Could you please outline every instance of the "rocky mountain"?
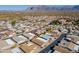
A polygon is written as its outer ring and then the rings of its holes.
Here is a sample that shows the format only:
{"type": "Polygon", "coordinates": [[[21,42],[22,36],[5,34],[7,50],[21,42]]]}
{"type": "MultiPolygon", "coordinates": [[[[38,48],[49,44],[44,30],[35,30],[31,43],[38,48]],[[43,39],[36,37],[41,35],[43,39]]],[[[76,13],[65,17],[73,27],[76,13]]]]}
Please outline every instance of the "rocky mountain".
{"type": "Polygon", "coordinates": [[[57,6],[49,5],[42,5],[44,6],[41,5],[39,6],[33,6],[29,7],[24,11],[79,11],[79,5],[55,5],[57,6]]]}
{"type": "Polygon", "coordinates": [[[3,12],[1,13],[6,12],[35,12],[38,11],[36,12],[41,11],[48,11],[46,12],[51,11],[62,11],[60,12],[65,11],[79,11],[79,5],[31,5],[31,6],[23,10],[19,11],[6,10],[0,10],[0,12],[3,12]]]}

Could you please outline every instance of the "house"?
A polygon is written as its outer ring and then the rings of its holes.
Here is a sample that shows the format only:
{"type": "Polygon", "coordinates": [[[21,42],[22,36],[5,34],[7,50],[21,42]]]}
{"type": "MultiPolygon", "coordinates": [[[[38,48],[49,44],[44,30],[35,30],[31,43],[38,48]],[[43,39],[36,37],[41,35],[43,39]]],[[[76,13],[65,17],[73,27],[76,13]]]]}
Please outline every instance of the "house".
{"type": "Polygon", "coordinates": [[[40,37],[36,38],[35,38],[31,40],[33,42],[37,44],[42,47],[46,41],[47,40],[45,40],[42,38],[38,38],[40,37]]]}
{"type": "Polygon", "coordinates": [[[40,35],[42,32],[42,30],[38,29],[36,32],[36,34],[40,35]]]}
{"type": "Polygon", "coordinates": [[[51,36],[55,38],[56,39],[62,34],[57,30],[55,30],[53,31],[51,36]]]}
{"type": "Polygon", "coordinates": [[[0,50],[4,50],[9,49],[16,46],[16,43],[10,39],[8,39],[0,41],[0,50]]]}
{"type": "Polygon", "coordinates": [[[59,52],[64,53],[70,53],[72,52],[64,48],[59,46],[55,46],[54,48],[57,52],[58,50],[58,54],[59,52]]]}
{"type": "MultiPolygon", "coordinates": [[[[79,45],[75,45],[74,48],[75,52],[79,52],[79,45]]],[[[79,44],[79,41],[78,41],[75,43],[79,44]]]]}
{"type": "Polygon", "coordinates": [[[12,37],[15,42],[19,44],[23,43],[24,42],[29,40],[25,37],[21,35],[19,35],[17,36],[12,37]]]}
{"type": "Polygon", "coordinates": [[[20,44],[20,49],[26,53],[30,53],[37,52],[40,48],[41,47],[36,44],[31,42],[25,42],[27,43],[20,44]]]}
{"type": "Polygon", "coordinates": [[[49,43],[52,43],[50,42],[57,40],[53,37],[50,37],[52,36],[47,34],[43,34],[39,36],[47,41],[47,42],[50,41],[49,43]]]}
{"type": "Polygon", "coordinates": [[[44,34],[40,35],[40,37],[46,40],[49,40],[51,37],[48,35],[42,35],[44,34]]]}
{"type": "Polygon", "coordinates": [[[7,37],[11,37],[15,35],[15,33],[13,31],[6,29],[2,31],[1,30],[0,34],[6,35],[7,37]]]}
{"type": "Polygon", "coordinates": [[[59,46],[69,47],[68,46],[70,42],[65,41],[67,40],[62,40],[59,44],[59,46]]]}
{"type": "Polygon", "coordinates": [[[79,37],[74,35],[67,35],[67,38],[65,38],[71,41],[77,43],[75,42],[79,41],[79,37]]]}
{"type": "Polygon", "coordinates": [[[58,51],[56,49],[53,53],[62,53],[58,51]]]}
{"type": "Polygon", "coordinates": [[[24,30],[25,30],[26,33],[31,31],[31,28],[28,26],[26,26],[24,30]]]}
{"type": "Polygon", "coordinates": [[[17,47],[15,47],[15,48],[3,50],[0,50],[0,53],[23,53],[23,51],[21,51],[21,49],[17,47]]]}
{"type": "Polygon", "coordinates": [[[63,29],[62,32],[63,33],[68,33],[68,30],[67,29],[63,29]]]}
{"type": "Polygon", "coordinates": [[[10,50],[12,53],[23,53],[23,52],[20,48],[16,47],[10,50]]]}
{"type": "Polygon", "coordinates": [[[12,53],[10,49],[8,50],[0,50],[0,53],[12,53]]]}
{"type": "Polygon", "coordinates": [[[68,49],[69,50],[73,52],[75,51],[74,48],[75,45],[77,45],[72,42],[69,42],[65,40],[62,40],[59,45],[60,46],[61,46],[68,49]]]}
{"type": "Polygon", "coordinates": [[[51,43],[53,41],[52,38],[47,39],[49,38],[48,37],[44,37],[42,36],[40,37],[35,38],[34,37],[31,41],[37,44],[42,47],[44,47],[51,43]],[[43,37],[42,39],[41,37],[43,37]],[[46,39],[45,40],[45,38],[46,38],[46,39]]]}
{"type": "Polygon", "coordinates": [[[36,35],[32,33],[24,33],[22,34],[30,40],[33,39],[36,35]]]}
{"type": "Polygon", "coordinates": [[[68,46],[68,48],[72,50],[73,51],[75,51],[74,48],[76,44],[70,42],[68,46]]]}

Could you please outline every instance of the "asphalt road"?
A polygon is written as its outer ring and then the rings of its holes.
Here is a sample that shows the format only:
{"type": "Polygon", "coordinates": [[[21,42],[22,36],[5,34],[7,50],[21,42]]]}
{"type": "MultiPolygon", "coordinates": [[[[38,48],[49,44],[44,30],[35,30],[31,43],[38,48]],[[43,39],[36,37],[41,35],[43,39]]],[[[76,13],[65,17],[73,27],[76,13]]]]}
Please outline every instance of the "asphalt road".
{"type": "Polygon", "coordinates": [[[49,45],[39,52],[40,53],[47,53],[51,50],[49,49],[54,46],[55,45],[56,45],[62,41],[60,40],[63,40],[65,38],[66,34],[61,34],[60,37],[53,42],[49,45]]]}

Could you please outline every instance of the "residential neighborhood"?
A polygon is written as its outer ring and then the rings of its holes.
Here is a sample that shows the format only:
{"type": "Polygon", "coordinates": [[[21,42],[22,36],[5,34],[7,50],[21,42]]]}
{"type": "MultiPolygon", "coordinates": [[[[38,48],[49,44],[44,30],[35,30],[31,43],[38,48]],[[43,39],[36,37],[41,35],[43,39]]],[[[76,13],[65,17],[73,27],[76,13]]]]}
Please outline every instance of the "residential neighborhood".
{"type": "Polygon", "coordinates": [[[78,17],[64,16],[24,16],[23,18],[19,20],[18,18],[13,19],[9,20],[5,20],[1,19],[3,20],[0,19],[0,53],[78,53],[79,51],[79,27],[76,25],[74,25],[72,24],[75,19],[79,19],[78,17]],[[23,20],[24,19],[26,20],[23,20]]]}

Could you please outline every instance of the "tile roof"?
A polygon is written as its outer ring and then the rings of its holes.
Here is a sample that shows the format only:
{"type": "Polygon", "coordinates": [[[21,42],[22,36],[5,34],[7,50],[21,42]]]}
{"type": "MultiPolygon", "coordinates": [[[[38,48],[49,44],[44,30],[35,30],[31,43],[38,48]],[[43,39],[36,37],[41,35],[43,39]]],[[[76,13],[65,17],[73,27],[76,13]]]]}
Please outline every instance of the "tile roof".
{"type": "Polygon", "coordinates": [[[55,46],[54,49],[62,53],[69,53],[71,52],[66,49],[59,46],[55,46]]]}
{"type": "Polygon", "coordinates": [[[44,39],[40,38],[35,38],[37,39],[32,39],[31,41],[37,44],[42,47],[43,45],[46,41],[44,39]]]}
{"type": "Polygon", "coordinates": [[[23,51],[27,53],[31,52],[35,52],[36,50],[40,48],[39,46],[31,42],[27,43],[24,43],[20,45],[20,47],[23,51]]]}

